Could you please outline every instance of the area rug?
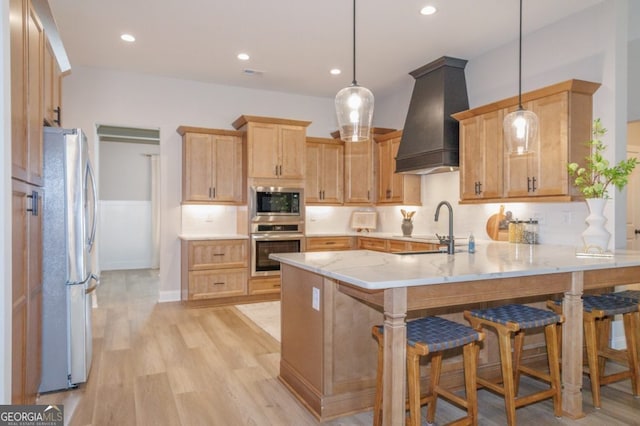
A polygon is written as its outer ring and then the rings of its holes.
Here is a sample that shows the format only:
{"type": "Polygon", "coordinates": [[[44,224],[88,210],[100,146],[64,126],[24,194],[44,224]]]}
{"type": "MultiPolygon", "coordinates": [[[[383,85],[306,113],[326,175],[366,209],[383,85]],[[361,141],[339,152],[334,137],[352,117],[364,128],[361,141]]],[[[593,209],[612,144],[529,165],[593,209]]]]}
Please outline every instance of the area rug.
{"type": "Polygon", "coordinates": [[[281,341],[280,308],[280,301],[267,302],[238,305],[234,306],[259,327],[264,330],[278,341],[281,341]]]}

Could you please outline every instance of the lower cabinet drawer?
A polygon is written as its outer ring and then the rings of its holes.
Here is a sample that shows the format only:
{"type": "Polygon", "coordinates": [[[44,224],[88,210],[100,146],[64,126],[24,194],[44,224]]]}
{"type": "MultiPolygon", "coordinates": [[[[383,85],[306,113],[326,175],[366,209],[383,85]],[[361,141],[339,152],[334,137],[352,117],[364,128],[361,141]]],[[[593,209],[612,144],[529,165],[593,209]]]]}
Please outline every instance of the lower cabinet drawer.
{"type": "Polygon", "coordinates": [[[254,278],[249,281],[249,294],[253,295],[257,294],[261,294],[276,293],[280,292],[281,285],[281,281],[280,276],[275,277],[261,278],[254,278]]]}
{"type": "Polygon", "coordinates": [[[387,246],[387,240],[384,239],[374,238],[358,237],[358,248],[362,249],[385,252],[388,251],[387,246]]]}
{"type": "Polygon", "coordinates": [[[205,299],[219,297],[237,296],[247,294],[248,269],[235,269],[215,270],[189,271],[189,300],[205,299]]]}
{"type": "Polygon", "coordinates": [[[352,247],[352,237],[307,237],[305,243],[305,247],[306,251],[329,251],[350,250],[352,247]]]}

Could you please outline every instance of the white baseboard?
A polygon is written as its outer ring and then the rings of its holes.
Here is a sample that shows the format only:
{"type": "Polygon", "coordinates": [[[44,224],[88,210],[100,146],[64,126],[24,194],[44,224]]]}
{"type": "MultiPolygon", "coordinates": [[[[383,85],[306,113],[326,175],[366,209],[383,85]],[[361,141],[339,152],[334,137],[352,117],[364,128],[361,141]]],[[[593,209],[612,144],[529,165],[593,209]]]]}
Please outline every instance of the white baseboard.
{"type": "Polygon", "coordinates": [[[181,294],[180,290],[173,290],[169,291],[160,291],[159,294],[159,298],[158,302],[162,303],[163,302],[169,302],[180,301],[181,299],[181,294]]]}

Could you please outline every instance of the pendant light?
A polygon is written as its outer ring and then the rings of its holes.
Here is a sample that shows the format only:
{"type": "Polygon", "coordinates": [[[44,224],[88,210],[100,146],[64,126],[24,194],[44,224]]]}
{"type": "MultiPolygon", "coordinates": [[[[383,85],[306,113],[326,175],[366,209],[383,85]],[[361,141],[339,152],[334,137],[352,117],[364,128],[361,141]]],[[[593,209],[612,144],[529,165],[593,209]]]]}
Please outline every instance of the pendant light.
{"type": "Polygon", "coordinates": [[[518,109],[508,114],[503,121],[504,142],[510,154],[523,154],[532,150],[532,146],[536,139],[538,130],[538,118],[535,113],[524,109],[522,105],[522,0],[520,0],[519,59],[519,76],[518,109]]]}
{"type": "Polygon", "coordinates": [[[356,0],[353,0],[353,80],[351,85],[340,90],[336,95],[335,102],[337,117],[341,139],[347,142],[359,142],[369,140],[374,104],[374,96],[370,90],[357,84],[356,77],[356,0]]]}

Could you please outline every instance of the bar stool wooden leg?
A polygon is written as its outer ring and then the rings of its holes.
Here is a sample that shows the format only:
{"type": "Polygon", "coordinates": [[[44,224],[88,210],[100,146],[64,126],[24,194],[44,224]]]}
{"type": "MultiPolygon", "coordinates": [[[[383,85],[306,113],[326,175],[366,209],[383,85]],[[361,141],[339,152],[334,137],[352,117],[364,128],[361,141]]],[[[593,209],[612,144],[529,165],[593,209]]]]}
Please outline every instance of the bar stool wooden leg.
{"type": "Polygon", "coordinates": [[[599,408],[601,407],[600,393],[600,378],[598,354],[598,349],[596,334],[596,327],[595,320],[591,314],[584,312],[584,334],[586,346],[588,366],[589,368],[594,407],[599,408]]]}
{"type": "Polygon", "coordinates": [[[598,369],[600,383],[605,375],[607,361],[607,357],[599,355],[606,351],[609,346],[611,331],[611,323],[612,325],[611,317],[608,316],[595,320],[597,337],[598,363],[599,371],[598,369]]]}
{"type": "MultiPolygon", "coordinates": [[[[441,370],[442,372],[442,352],[433,353],[431,359],[430,390],[429,394],[434,396],[428,406],[427,413],[427,422],[430,424],[434,423],[435,419],[437,399],[437,389],[439,385],[441,370]]],[[[416,419],[419,420],[420,413],[418,411],[416,419]]],[[[412,411],[411,416],[413,420],[414,417],[412,411]]],[[[419,422],[414,425],[419,426],[419,422]]]]}
{"type": "Polygon", "coordinates": [[[514,347],[513,351],[514,367],[514,394],[517,396],[519,392],[520,372],[521,359],[522,357],[524,341],[525,334],[524,330],[520,330],[514,334],[514,347]]]}
{"type": "MultiPolygon", "coordinates": [[[[410,417],[408,423],[411,426],[420,426],[420,420],[421,416],[420,409],[421,404],[420,403],[420,374],[419,365],[420,355],[416,353],[412,347],[408,346],[407,349],[407,371],[408,393],[410,417]]],[[[430,405],[431,406],[433,404],[433,400],[430,405]]]]}
{"type": "MultiPolygon", "coordinates": [[[[478,361],[479,347],[477,344],[468,344],[463,347],[464,370],[466,399],[467,401],[467,409],[472,425],[477,425],[478,419],[477,392],[477,376],[476,374],[478,361]]],[[[428,422],[433,423],[434,419],[433,417],[428,417],[428,422]]]]}
{"type": "Polygon", "coordinates": [[[639,325],[637,321],[639,313],[635,312],[634,313],[624,314],[623,319],[625,334],[629,367],[635,374],[631,374],[632,392],[634,396],[640,396],[640,379],[638,376],[640,370],[637,347],[638,349],[638,343],[636,339],[636,332],[639,325]]]}
{"type": "Polygon", "coordinates": [[[507,418],[507,422],[509,426],[516,426],[516,416],[515,393],[511,344],[511,332],[503,327],[497,327],[503,380],[505,406],[507,418]]]}
{"type": "MultiPolygon", "coordinates": [[[[547,348],[547,353],[552,389],[561,390],[560,359],[559,355],[560,351],[560,347],[556,346],[559,340],[559,328],[555,325],[549,325],[545,327],[545,336],[547,348]]],[[[559,391],[553,396],[554,410],[554,414],[557,418],[562,416],[562,403],[561,392],[559,391]]]]}

